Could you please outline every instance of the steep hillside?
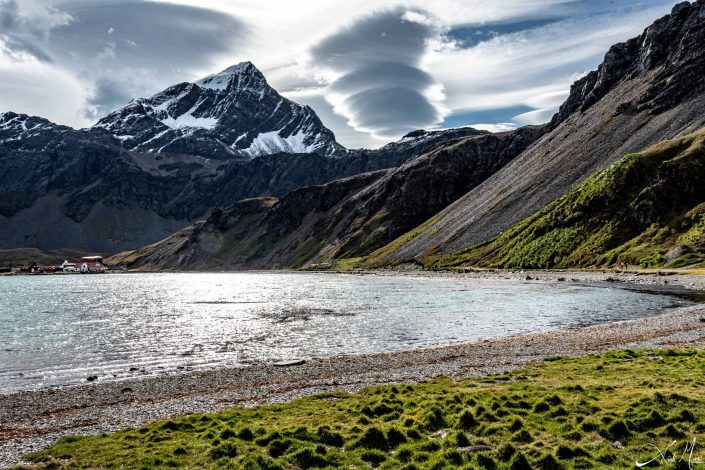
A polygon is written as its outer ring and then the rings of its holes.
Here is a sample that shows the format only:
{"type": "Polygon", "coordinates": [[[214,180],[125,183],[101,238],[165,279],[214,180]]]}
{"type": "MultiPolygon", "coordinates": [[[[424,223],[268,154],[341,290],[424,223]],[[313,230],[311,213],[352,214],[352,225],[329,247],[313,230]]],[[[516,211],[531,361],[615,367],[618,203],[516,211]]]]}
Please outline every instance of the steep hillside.
{"type": "Polygon", "coordinates": [[[410,160],[373,183],[345,202],[331,223],[327,232],[326,247],[312,261],[350,258],[363,256],[388,243],[446,207],[469,190],[482,182],[510,162],[544,133],[546,128],[539,126],[530,126],[510,132],[463,138],[444,144],[429,152],[410,160]]]}
{"type": "Polygon", "coordinates": [[[642,152],[626,156],[535,214],[509,229],[492,241],[428,262],[437,268],[465,265],[512,268],[556,268],[621,265],[637,265],[645,267],[677,267],[705,262],[705,129],[694,134],[658,144],[642,152]]]}
{"type": "Polygon", "coordinates": [[[605,168],[626,154],[636,152],[662,141],[691,133],[705,126],[705,48],[705,1],[700,0],[694,3],[684,2],[674,7],[672,14],[656,21],[640,36],[611,48],[600,66],[573,86],[569,97],[551,122],[551,130],[511,163],[437,215],[403,237],[376,253],[372,265],[394,264],[439,254],[451,253],[490,239],[566,193],[590,175],[605,168]]]}
{"type": "Polygon", "coordinates": [[[320,186],[314,186],[296,190],[280,200],[276,198],[260,198],[243,200],[224,210],[217,210],[205,220],[188,227],[161,241],[138,250],[121,253],[109,258],[108,262],[122,265],[131,269],[139,268],[153,270],[223,270],[239,268],[278,268],[301,264],[321,248],[321,240],[300,244],[291,234],[297,229],[307,232],[323,229],[328,220],[340,207],[341,202],[380,177],[388,170],[359,175],[320,186]]]}
{"type": "Polygon", "coordinates": [[[273,198],[242,201],[222,211],[217,211],[206,220],[187,228],[161,242],[133,252],[120,254],[113,260],[133,268],[181,270],[295,267],[364,255],[392,240],[439,210],[504,166],[542,134],[542,127],[528,127],[513,132],[462,137],[440,145],[394,169],[338,180],[326,185],[301,188],[278,200],[273,198]]]}

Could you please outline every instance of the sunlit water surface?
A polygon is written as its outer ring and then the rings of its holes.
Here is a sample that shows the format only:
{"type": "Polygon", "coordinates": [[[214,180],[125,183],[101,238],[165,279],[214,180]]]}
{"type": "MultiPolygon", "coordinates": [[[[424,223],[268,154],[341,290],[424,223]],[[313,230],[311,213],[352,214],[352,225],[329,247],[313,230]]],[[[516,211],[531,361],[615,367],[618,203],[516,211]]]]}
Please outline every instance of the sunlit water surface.
{"type": "Polygon", "coordinates": [[[621,287],[495,280],[489,281],[458,278],[297,273],[225,273],[221,274],[145,274],[0,277],[0,393],[57,385],[85,383],[88,376],[97,375],[99,381],[225,366],[240,366],[264,362],[388,351],[546,331],[652,315],[665,308],[692,304],[691,300],[673,295],[638,292],[621,287]]]}

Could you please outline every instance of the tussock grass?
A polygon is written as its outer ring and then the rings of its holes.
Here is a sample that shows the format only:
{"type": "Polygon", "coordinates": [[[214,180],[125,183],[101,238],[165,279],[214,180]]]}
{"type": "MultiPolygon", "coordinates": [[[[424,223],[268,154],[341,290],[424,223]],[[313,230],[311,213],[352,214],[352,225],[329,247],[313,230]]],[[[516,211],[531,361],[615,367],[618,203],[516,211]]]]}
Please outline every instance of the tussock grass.
{"type": "MultiPolygon", "coordinates": [[[[652,445],[669,450],[666,457],[679,459],[687,442],[705,441],[705,351],[689,350],[620,351],[574,359],[554,357],[539,366],[500,375],[456,381],[444,377],[417,384],[371,387],[354,394],[335,392],[300,399],[287,403],[208,414],[195,414],[106,435],[62,438],[52,448],[27,456],[41,468],[192,468],[273,469],[322,468],[438,469],[463,468],[513,469],[634,468],[636,460],[647,461],[655,455],[652,445]]],[[[692,458],[705,458],[705,453],[697,446],[692,458]]],[[[661,465],[676,468],[674,462],[661,465]]]]}

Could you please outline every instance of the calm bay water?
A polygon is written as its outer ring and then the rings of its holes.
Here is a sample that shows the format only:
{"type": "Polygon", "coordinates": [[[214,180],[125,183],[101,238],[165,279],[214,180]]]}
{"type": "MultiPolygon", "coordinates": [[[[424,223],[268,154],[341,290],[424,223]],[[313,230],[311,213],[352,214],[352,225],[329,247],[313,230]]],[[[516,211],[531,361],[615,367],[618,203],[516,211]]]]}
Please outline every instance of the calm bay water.
{"type": "Polygon", "coordinates": [[[294,273],[185,274],[146,274],[0,277],[0,393],[58,385],[85,383],[87,376],[97,375],[100,381],[133,376],[162,374],[223,366],[240,366],[261,362],[396,350],[538,332],[652,315],[668,307],[691,305],[691,300],[668,294],[645,293],[614,286],[425,277],[294,273]]]}

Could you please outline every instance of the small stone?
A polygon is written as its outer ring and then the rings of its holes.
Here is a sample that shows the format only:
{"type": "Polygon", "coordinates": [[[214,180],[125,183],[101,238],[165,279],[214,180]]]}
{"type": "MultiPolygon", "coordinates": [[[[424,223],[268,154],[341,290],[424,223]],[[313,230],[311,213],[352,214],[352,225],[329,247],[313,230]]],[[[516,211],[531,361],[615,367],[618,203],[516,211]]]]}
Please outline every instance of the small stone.
{"type": "Polygon", "coordinates": [[[446,429],[442,429],[433,433],[429,436],[430,438],[434,439],[441,438],[439,439],[445,438],[448,434],[448,430],[446,429]]]}
{"type": "Polygon", "coordinates": [[[124,387],[126,388],[121,389],[121,393],[128,393],[133,392],[133,389],[129,387],[124,387]]]}
{"type": "Polygon", "coordinates": [[[491,451],[495,449],[491,446],[487,445],[471,445],[473,446],[459,447],[458,446],[457,451],[463,453],[470,453],[474,452],[491,451]]]}
{"type": "Polygon", "coordinates": [[[282,361],[272,364],[276,367],[287,367],[301,365],[305,363],[307,361],[303,360],[293,360],[289,361],[282,361]]]}
{"type": "Polygon", "coordinates": [[[88,376],[86,380],[89,382],[92,382],[98,379],[98,376],[96,375],[91,375],[93,376],[88,376]]]}

